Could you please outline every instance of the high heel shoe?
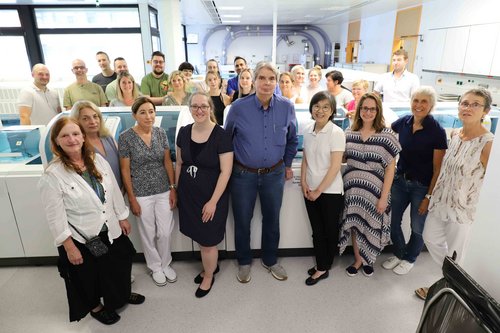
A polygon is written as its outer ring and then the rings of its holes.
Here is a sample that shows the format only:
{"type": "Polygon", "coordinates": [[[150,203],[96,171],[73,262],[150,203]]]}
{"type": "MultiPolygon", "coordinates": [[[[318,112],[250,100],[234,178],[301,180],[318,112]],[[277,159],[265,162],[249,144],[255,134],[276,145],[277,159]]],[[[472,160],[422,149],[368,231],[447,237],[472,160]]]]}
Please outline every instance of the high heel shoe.
{"type": "MultiPolygon", "coordinates": [[[[204,272],[201,272],[201,273],[197,275],[194,279],[194,283],[199,284],[203,281],[203,276],[200,275],[204,272]]],[[[213,273],[214,275],[218,273],[220,269],[218,264],[217,266],[213,273]]]]}
{"type": "Polygon", "coordinates": [[[195,293],[195,295],[197,298],[201,298],[205,296],[210,292],[215,280],[215,277],[212,277],[212,281],[209,289],[208,290],[204,290],[199,287],[198,288],[195,293]]]}

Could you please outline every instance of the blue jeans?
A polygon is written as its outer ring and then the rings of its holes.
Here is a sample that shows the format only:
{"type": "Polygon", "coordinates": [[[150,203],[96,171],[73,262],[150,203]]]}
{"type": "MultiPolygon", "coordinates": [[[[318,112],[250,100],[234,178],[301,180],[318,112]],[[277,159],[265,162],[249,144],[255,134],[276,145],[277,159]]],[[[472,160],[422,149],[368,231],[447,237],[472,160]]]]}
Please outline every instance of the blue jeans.
{"type": "Polygon", "coordinates": [[[418,213],[418,209],[428,190],[428,186],[416,181],[405,180],[402,176],[396,175],[393,182],[391,190],[391,207],[392,211],[391,220],[391,240],[393,244],[394,254],[400,259],[409,261],[411,263],[415,262],[422,249],[424,244],[422,235],[427,214],[421,215],[418,213]],[[408,243],[406,245],[401,226],[403,215],[409,204],[411,204],[410,212],[411,228],[411,235],[408,243]]]}
{"type": "Polygon", "coordinates": [[[270,173],[258,175],[259,174],[249,172],[237,165],[234,165],[231,178],[231,196],[235,227],[235,241],[236,255],[239,265],[250,265],[252,258],[250,243],[250,227],[255,205],[257,194],[259,195],[261,205],[262,221],[262,236],[261,240],[262,260],[265,265],[271,266],[277,263],[277,253],[280,237],[279,220],[283,194],[285,178],[284,165],[278,167],[270,173]]]}

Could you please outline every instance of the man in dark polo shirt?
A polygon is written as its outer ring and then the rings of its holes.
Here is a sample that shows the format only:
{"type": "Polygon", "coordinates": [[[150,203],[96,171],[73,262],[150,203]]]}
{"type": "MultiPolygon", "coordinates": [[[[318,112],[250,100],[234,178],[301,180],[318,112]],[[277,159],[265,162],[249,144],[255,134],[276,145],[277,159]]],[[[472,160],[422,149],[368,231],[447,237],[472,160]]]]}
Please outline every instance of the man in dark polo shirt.
{"type": "Polygon", "coordinates": [[[232,133],[235,158],[231,181],[231,194],[235,228],[235,238],[236,254],[239,266],[237,277],[238,281],[245,283],[250,281],[250,274],[252,257],[250,245],[250,227],[257,195],[259,194],[262,216],[262,265],[271,272],[274,277],[279,280],[287,280],[286,270],[277,262],[277,252],[280,238],[279,219],[285,181],[293,177],[291,166],[298,145],[296,121],[294,106],[288,99],[274,94],[278,73],[276,68],[270,63],[262,62],[257,65],[254,76],[254,81],[256,93],[244,99],[239,99],[232,105],[226,121],[226,130],[232,133]]]}

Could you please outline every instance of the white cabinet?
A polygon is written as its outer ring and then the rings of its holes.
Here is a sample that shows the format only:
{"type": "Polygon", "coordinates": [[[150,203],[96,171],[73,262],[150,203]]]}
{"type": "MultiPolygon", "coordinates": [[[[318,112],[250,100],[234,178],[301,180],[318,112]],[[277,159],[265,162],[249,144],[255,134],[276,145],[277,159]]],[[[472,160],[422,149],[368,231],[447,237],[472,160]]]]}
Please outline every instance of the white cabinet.
{"type": "Polygon", "coordinates": [[[10,201],[9,195],[4,177],[0,177],[0,212],[1,216],[0,223],[0,233],[1,237],[0,246],[0,258],[16,258],[25,256],[23,248],[10,201]]]}
{"type": "Polygon", "coordinates": [[[424,45],[421,56],[422,60],[422,69],[426,70],[481,75],[500,76],[500,23],[493,23],[489,24],[485,24],[429,30],[424,33],[424,45]]]}
{"type": "Polygon", "coordinates": [[[445,43],[442,56],[441,71],[449,72],[462,73],[463,69],[469,34],[470,27],[468,25],[467,27],[449,28],[446,32],[446,36],[445,43]]]}
{"type": "MultiPolygon", "coordinates": [[[[500,31],[499,34],[497,38],[493,57],[492,62],[490,73],[491,76],[500,76],[500,31]]],[[[492,44],[496,41],[491,41],[492,44]]]]}
{"type": "Polygon", "coordinates": [[[24,247],[26,257],[49,256],[58,256],[57,251],[45,217],[45,212],[40,199],[40,194],[37,186],[40,176],[38,175],[25,175],[21,176],[6,176],[7,186],[12,203],[13,210],[15,214],[19,231],[24,247]]]}
{"type": "Polygon", "coordinates": [[[445,43],[446,35],[446,29],[440,29],[438,30],[430,30],[425,33],[423,37],[424,38],[422,56],[421,54],[422,62],[422,68],[426,70],[430,70],[441,71],[441,63],[443,56],[443,52],[445,43]]]}
{"type": "Polygon", "coordinates": [[[463,69],[463,73],[467,73],[483,75],[490,75],[490,71],[492,67],[493,58],[495,53],[495,49],[497,42],[500,26],[500,24],[489,24],[473,26],[470,27],[470,31],[463,69]]]}

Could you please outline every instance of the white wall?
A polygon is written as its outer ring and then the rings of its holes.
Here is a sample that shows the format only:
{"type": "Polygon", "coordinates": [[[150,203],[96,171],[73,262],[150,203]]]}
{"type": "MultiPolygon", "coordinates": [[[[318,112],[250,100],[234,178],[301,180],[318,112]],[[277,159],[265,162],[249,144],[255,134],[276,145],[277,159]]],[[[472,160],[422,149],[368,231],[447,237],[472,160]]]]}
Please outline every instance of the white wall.
{"type": "Polygon", "coordinates": [[[493,298],[500,301],[500,267],[498,264],[500,261],[500,244],[499,240],[500,232],[500,224],[498,220],[498,215],[496,207],[498,206],[498,191],[500,183],[500,140],[498,134],[494,141],[487,169],[482,188],[475,221],[472,229],[470,242],[465,259],[463,267],[493,298]]]}
{"type": "MultiPolygon", "coordinates": [[[[471,233],[471,240],[465,258],[464,269],[495,299],[500,300],[500,265],[500,243],[498,239],[500,232],[500,224],[498,220],[498,213],[496,208],[498,204],[498,189],[500,185],[500,140],[497,136],[494,142],[477,209],[477,215],[471,233]]],[[[449,1],[445,0],[440,0],[432,2],[424,3],[423,7],[420,33],[424,35],[424,41],[417,50],[417,55],[422,52],[422,47],[433,47],[425,45],[425,37],[427,29],[499,22],[500,1],[494,0],[482,0],[478,1],[460,0],[449,1]]],[[[439,89],[453,89],[452,83],[458,80],[464,81],[464,86],[456,87],[457,91],[462,91],[479,83],[488,84],[490,90],[497,92],[500,85],[499,80],[474,77],[470,78],[456,74],[445,74],[423,73],[422,83],[434,85],[439,89]]]]}
{"type": "Polygon", "coordinates": [[[359,62],[368,62],[388,64],[391,58],[391,53],[392,49],[397,12],[395,10],[387,13],[366,18],[361,21],[360,34],[360,38],[362,45],[358,56],[359,62]]]}

